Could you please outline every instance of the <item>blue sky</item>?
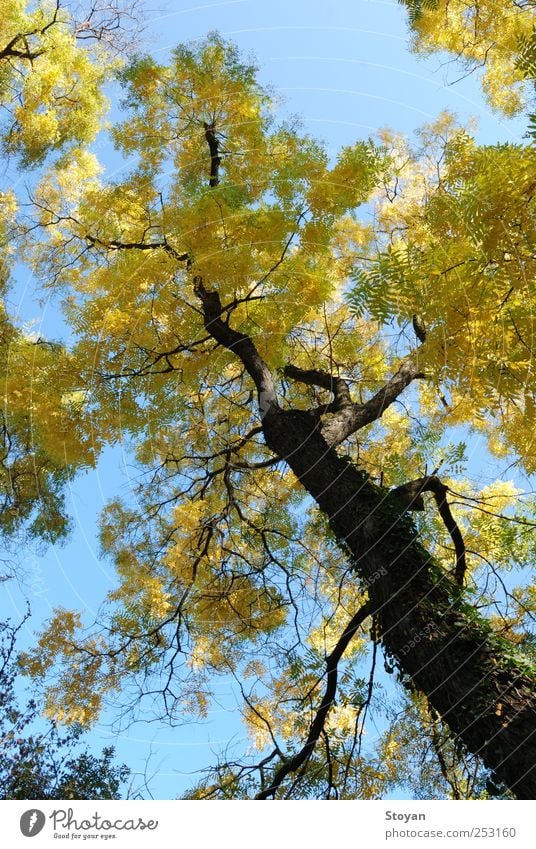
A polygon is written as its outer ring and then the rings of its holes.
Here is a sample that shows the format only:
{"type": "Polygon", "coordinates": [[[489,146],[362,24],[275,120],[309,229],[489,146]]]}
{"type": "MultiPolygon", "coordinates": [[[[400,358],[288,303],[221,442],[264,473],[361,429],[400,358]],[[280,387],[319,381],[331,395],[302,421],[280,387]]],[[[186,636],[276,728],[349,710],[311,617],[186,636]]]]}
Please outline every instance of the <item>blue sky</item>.
{"type": "MultiPolygon", "coordinates": [[[[447,82],[463,73],[437,56],[424,60],[410,55],[403,8],[396,3],[377,0],[240,0],[195,5],[191,0],[168,1],[168,10],[150,14],[146,48],[162,62],[177,43],[202,37],[208,30],[217,30],[235,41],[245,53],[256,56],[263,84],[271,84],[282,97],[282,113],[301,115],[306,130],[325,141],[333,153],[340,145],[373,134],[377,128],[386,126],[409,133],[436,116],[445,107],[455,112],[462,121],[477,115],[480,141],[512,140],[521,137],[523,121],[510,121],[491,114],[484,104],[476,78],[472,76],[451,86],[447,82]]],[[[26,627],[25,638],[30,642],[33,630],[59,605],[85,610],[91,618],[114,579],[112,566],[99,559],[95,535],[96,517],[109,498],[127,491],[131,469],[120,445],[107,451],[95,472],[85,475],[74,484],[68,496],[75,528],[67,546],[55,546],[41,556],[32,551],[19,552],[25,583],[8,582],[2,585],[0,617],[20,618],[28,597],[34,615],[26,627]]],[[[154,798],[174,798],[191,784],[189,772],[209,764],[234,734],[243,735],[231,713],[235,703],[231,682],[224,679],[217,684],[219,703],[202,726],[188,725],[171,731],[156,724],[137,723],[126,732],[114,735],[104,719],[88,738],[95,748],[113,740],[119,754],[134,770],[144,771],[147,755],[151,753],[147,769],[154,798]]],[[[25,320],[33,320],[40,333],[56,335],[60,326],[56,304],[38,304],[33,280],[21,269],[12,299],[13,309],[25,320]]],[[[97,146],[112,176],[124,167],[102,138],[97,146]]],[[[468,448],[477,458],[477,443],[468,448]]]]}

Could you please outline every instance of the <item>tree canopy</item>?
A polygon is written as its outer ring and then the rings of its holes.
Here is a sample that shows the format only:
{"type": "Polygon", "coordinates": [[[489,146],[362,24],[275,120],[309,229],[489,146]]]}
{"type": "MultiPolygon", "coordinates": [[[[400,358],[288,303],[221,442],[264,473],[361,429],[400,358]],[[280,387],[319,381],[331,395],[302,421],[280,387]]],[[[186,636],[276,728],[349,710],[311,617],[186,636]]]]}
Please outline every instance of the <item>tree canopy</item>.
{"type": "MultiPolygon", "coordinates": [[[[15,244],[49,289],[61,295],[73,345],[26,338],[6,317],[5,360],[4,530],[11,533],[24,521],[45,538],[65,528],[59,500],[66,479],[96,461],[102,446],[123,440],[139,464],[138,484],[128,496],[107,505],[100,527],[102,554],[114,562],[118,580],[93,625],[75,611],[59,609],[24,660],[25,671],[46,684],[46,712],[68,723],[92,724],[104,704],[130,694],[133,714],[149,701],[167,721],[206,716],[218,676],[233,676],[243,696],[243,714],[254,751],[225,752],[190,795],[195,798],[377,798],[404,784],[418,797],[480,798],[504,794],[533,799],[535,789],[534,590],[523,578],[536,559],[534,500],[511,474],[479,487],[468,470],[463,434],[476,431],[505,468],[535,473],[534,315],[535,155],[532,143],[479,146],[469,130],[444,113],[412,142],[388,130],[345,147],[334,157],[296,122],[279,122],[273,95],[259,83],[256,67],[218,34],[176,49],[167,65],[139,55],[118,72],[125,93],[124,118],[111,129],[116,147],[134,164],[111,181],[88,146],[86,126],[55,115],[58,129],[45,143],[64,147],[36,181],[23,216],[7,195],[5,253],[15,244]],[[15,496],[13,463],[34,464],[25,496],[15,496]],[[382,717],[382,733],[372,747],[365,740],[369,713],[382,717]],[[382,662],[401,685],[394,700],[377,671],[382,662]]],[[[530,73],[518,60],[532,34],[530,5],[512,4],[501,23],[490,4],[451,3],[410,3],[417,45],[489,62],[484,84],[494,105],[510,112],[521,107],[518,81],[530,73]],[[502,41],[488,31],[498,25],[502,41]]],[[[34,130],[10,130],[7,136],[35,157],[34,130]]],[[[95,93],[89,113],[98,120],[101,101],[95,93]]],[[[71,47],[59,62],[68,75],[71,47]]],[[[34,51],[26,36],[14,42],[34,51]]]]}
{"type": "Polygon", "coordinates": [[[16,642],[22,623],[17,626],[5,622],[0,624],[0,742],[2,750],[2,759],[0,767],[0,799],[118,799],[120,790],[131,774],[126,765],[113,765],[114,748],[110,747],[104,749],[99,757],[81,748],[82,726],[75,725],[62,732],[54,721],[49,721],[46,727],[39,728],[36,722],[41,708],[33,698],[22,706],[17,698],[15,684],[17,677],[16,642]]]}
{"type": "Polygon", "coordinates": [[[32,536],[53,541],[65,535],[70,525],[64,505],[64,487],[78,468],[94,463],[93,449],[80,424],[80,408],[70,390],[73,382],[73,361],[64,345],[29,334],[14,323],[5,306],[13,264],[20,259],[16,235],[16,221],[27,198],[14,190],[23,173],[31,185],[32,170],[45,160],[60,156],[72,166],[83,154],[80,147],[95,140],[108,105],[103,88],[121,64],[138,25],[137,1],[124,8],[118,0],[68,6],[57,0],[29,4],[21,0],[6,0],[3,7],[3,26],[0,47],[0,104],[2,111],[0,142],[5,164],[0,201],[0,371],[4,401],[1,414],[0,526],[8,539],[24,527],[32,536]]]}

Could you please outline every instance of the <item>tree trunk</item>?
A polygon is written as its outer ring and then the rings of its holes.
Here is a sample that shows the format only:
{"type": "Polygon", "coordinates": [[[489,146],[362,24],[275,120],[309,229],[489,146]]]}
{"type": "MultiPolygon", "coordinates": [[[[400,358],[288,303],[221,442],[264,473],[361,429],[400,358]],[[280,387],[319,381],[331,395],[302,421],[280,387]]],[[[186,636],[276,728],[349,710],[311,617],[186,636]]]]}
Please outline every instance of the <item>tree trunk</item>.
{"type": "Polygon", "coordinates": [[[327,517],[337,539],[349,552],[360,580],[366,585],[377,618],[381,640],[388,655],[395,660],[403,680],[421,690],[455,736],[483,760],[487,767],[520,799],[536,799],[536,693],[534,672],[508,643],[493,633],[486,621],[468,604],[461,600],[459,588],[419,543],[413,521],[393,494],[373,484],[369,478],[327,444],[319,431],[318,419],[310,412],[272,408],[267,411],[262,424],[269,449],[285,460],[327,517]]]}

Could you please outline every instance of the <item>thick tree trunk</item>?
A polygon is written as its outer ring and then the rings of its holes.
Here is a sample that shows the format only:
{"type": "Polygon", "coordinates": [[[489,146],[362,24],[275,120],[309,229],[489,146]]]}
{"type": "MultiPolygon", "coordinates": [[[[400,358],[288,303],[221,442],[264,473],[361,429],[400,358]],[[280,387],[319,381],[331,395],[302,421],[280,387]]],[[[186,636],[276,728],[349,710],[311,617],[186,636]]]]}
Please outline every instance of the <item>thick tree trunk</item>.
{"type": "MultiPolygon", "coordinates": [[[[357,575],[367,587],[384,648],[396,662],[403,677],[422,692],[453,733],[494,772],[495,779],[503,782],[520,799],[536,799],[536,675],[532,665],[514,652],[514,647],[494,634],[487,622],[462,597],[461,589],[438,565],[419,542],[414,524],[398,497],[375,485],[350,462],[339,456],[333,446],[377,418],[411,381],[421,375],[413,359],[409,357],[381,390],[364,404],[354,405],[332,378],[328,381],[336,401],[322,412],[335,414],[332,419],[321,421],[322,411],[283,410],[278,406],[273,376],[249,336],[231,328],[222,318],[223,309],[217,291],[208,290],[201,279],[196,277],[194,290],[203,307],[206,328],[216,341],[238,355],[256,385],[267,446],[287,463],[328,518],[333,532],[352,557],[357,575]]],[[[292,368],[302,382],[325,386],[324,374],[292,368]]]]}
{"type": "Polygon", "coordinates": [[[272,451],[285,460],[327,517],[339,542],[347,548],[355,564],[356,573],[368,588],[385,651],[395,660],[403,677],[426,695],[431,705],[471,752],[479,755],[487,766],[520,799],[536,799],[536,691],[534,674],[504,641],[500,640],[471,606],[461,600],[459,589],[419,543],[413,522],[395,496],[372,483],[362,472],[330,448],[320,433],[317,419],[311,413],[272,407],[263,418],[265,440],[272,451]]]}

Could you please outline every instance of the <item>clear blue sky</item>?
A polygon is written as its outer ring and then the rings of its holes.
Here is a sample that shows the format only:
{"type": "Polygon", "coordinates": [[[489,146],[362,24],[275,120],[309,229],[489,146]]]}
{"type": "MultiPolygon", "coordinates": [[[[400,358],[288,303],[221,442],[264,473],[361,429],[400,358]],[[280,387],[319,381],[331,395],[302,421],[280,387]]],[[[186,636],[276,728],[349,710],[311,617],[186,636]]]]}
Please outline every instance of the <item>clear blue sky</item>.
{"type": "MultiPolygon", "coordinates": [[[[447,85],[447,69],[454,80],[462,72],[443,66],[437,55],[424,61],[409,54],[404,11],[397,3],[381,0],[234,0],[196,5],[192,0],[168,0],[168,10],[152,14],[147,36],[147,49],[162,61],[177,43],[201,37],[209,30],[218,30],[257,58],[262,82],[272,84],[283,97],[282,111],[300,115],[308,131],[325,141],[332,151],[385,125],[409,133],[448,107],[463,120],[476,114],[480,125],[479,136],[482,141],[518,139],[523,122],[510,122],[492,115],[484,105],[476,79],[472,76],[454,85],[447,85]]],[[[4,583],[0,603],[0,617],[20,618],[25,598],[29,598],[34,613],[25,633],[26,640],[56,605],[85,610],[91,618],[114,581],[112,566],[98,559],[95,537],[95,518],[108,499],[128,489],[128,461],[120,447],[107,452],[96,472],[83,476],[73,487],[68,498],[76,526],[69,544],[50,549],[41,557],[30,551],[21,553],[25,584],[4,583]]],[[[214,761],[214,752],[223,750],[233,734],[242,734],[229,712],[235,703],[230,682],[218,682],[219,703],[202,726],[191,725],[171,730],[155,724],[138,723],[127,732],[115,736],[107,726],[108,716],[87,738],[96,749],[113,739],[119,755],[135,770],[143,771],[147,756],[151,753],[148,769],[154,798],[174,798],[192,784],[188,773],[214,761]]],[[[14,297],[14,307],[25,320],[34,319],[41,334],[57,335],[59,325],[55,304],[37,305],[33,281],[21,272],[14,297]]],[[[103,139],[98,148],[112,175],[122,166],[103,139]]]]}

